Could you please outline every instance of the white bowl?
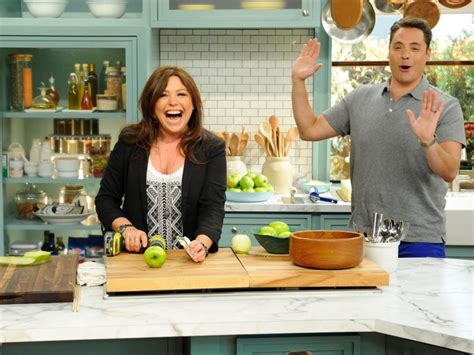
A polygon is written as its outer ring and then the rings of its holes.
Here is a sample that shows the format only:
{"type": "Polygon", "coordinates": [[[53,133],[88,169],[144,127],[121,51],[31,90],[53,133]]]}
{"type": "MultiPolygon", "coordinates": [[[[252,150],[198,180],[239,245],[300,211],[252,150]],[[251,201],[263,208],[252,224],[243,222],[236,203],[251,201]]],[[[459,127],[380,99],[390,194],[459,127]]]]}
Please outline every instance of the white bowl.
{"type": "Polygon", "coordinates": [[[32,16],[37,17],[48,17],[55,18],[61,16],[65,10],[69,0],[24,0],[28,10],[32,16]]]}
{"type": "Polygon", "coordinates": [[[123,16],[125,12],[127,4],[127,1],[116,1],[108,0],[100,1],[94,0],[96,1],[87,1],[87,4],[91,13],[96,17],[101,18],[119,18],[123,16]]]}
{"type": "Polygon", "coordinates": [[[24,168],[25,173],[29,176],[36,176],[38,173],[38,164],[32,163],[25,163],[24,168]]]}
{"type": "Polygon", "coordinates": [[[78,171],[80,167],[80,160],[77,158],[57,158],[55,159],[56,163],[56,169],[60,172],[78,172],[78,171]]]}

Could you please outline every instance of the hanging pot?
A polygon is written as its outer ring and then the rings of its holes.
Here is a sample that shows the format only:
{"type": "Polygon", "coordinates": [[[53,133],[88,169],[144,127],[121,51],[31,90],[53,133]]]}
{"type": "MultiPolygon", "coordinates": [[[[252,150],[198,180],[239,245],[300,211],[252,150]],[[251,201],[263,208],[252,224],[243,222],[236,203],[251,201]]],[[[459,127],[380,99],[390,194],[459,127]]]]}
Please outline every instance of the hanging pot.
{"type": "Polygon", "coordinates": [[[448,8],[460,8],[465,6],[472,2],[470,1],[472,0],[438,0],[440,4],[448,8]]]}
{"type": "Polygon", "coordinates": [[[392,13],[398,10],[402,7],[403,3],[396,4],[388,0],[374,0],[375,6],[378,10],[384,13],[392,13]]]}
{"type": "Polygon", "coordinates": [[[355,44],[367,38],[371,33],[375,24],[375,12],[373,7],[368,0],[364,0],[364,6],[361,18],[360,19],[356,26],[349,30],[343,30],[337,27],[331,15],[331,4],[328,2],[325,6],[322,13],[322,21],[323,27],[326,32],[333,40],[346,44],[355,44]]]}
{"type": "Polygon", "coordinates": [[[348,30],[354,28],[359,22],[362,16],[364,0],[330,0],[331,6],[331,15],[337,27],[342,30],[348,30]]]}
{"type": "Polygon", "coordinates": [[[400,5],[402,6],[408,1],[406,0],[386,0],[392,4],[396,5],[400,5]]]}
{"type": "Polygon", "coordinates": [[[404,7],[404,18],[412,17],[416,17],[421,18],[427,21],[430,28],[434,28],[438,22],[440,18],[440,11],[438,5],[434,1],[430,0],[414,0],[407,3],[404,7]]]}

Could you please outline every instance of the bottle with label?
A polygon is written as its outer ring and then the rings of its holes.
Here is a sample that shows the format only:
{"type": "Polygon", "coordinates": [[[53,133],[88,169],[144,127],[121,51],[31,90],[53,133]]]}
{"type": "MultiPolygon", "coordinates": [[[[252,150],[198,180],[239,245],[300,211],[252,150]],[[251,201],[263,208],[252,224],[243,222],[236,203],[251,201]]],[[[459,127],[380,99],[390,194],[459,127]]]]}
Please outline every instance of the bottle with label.
{"type": "Polygon", "coordinates": [[[95,72],[95,66],[94,64],[90,64],[90,69],[88,79],[90,86],[90,95],[92,99],[92,103],[93,107],[97,106],[96,96],[98,92],[98,80],[97,76],[95,72]]]}
{"type": "Polygon", "coordinates": [[[63,237],[59,236],[58,235],[54,248],[55,250],[58,255],[65,255],[67,250],[65,245],[63,241],[63,237]]]}
{"type": "Polygon", "coordinates": [[[79,93],[78,79],[76,74],[71,72],[69,77],[68,84],[68,108],[71,110],[80,110],[79,93]]]}
{"type": "Polygon", "coordinates": [[[93,108],[92,99],[90,93],[90,87],[89,83],[87,79],[85,79],[84,82],[84,89],[81,104],[81,109],[84,110],[90,110],[93,108]]]}
{"type": "Polygon", "coordinates": [[[46,92],[47,96],[49,96],[53,101],[55,105],[55,107],[57,107],[59,103],[60,95],[56,88],[54,84],[55,80],[56,79],[52,76],[54,75],[52,73],[49,79],[49,83],[50,85],[46,92]]]}
{"type": "Polygon", "coordinates": [[[31,108],[32,106],[32,65],[31,60],[32,62],[32,55],[30,54],[25,54],[24,56],[23,69],[23,90],[24,108],[31,108]]]}
{"type": "Polygon", "coordinates": [[[104,59],[100,74],[99,78],[99,82],[98,93],[103,94],[105,93],[106,87],[106,70],[110,65],[110,61],[104,59]]]}
{"type": "Polygon", "coordinates": [[[33,108],[38,109],[54,109],[56,106],[52,98],[46,95],[47,88],[44,83],[40,83],[43,85],[37,89],[40,90],[40,95],[36,96],[33,100],[32,105],[33,108]]]}
{"type": "Polygon", "coordinates": [[[40,157],[40,161],[51,161],[52,154],[52,150],[51,145],[49,140],[43,140],[41,144],[40,157]]]}
{"type": "Polygon", "coordinates": [[[38,138],[34,138],[32,141],[32,145],[30,149],[29,155],[29,159],[30,163],[34,164],[38,164],[40,161],[41,143],[41,139],[38,138]]]}
{"type": "Polygon", "coordinates": [[[78,98],[79,106],[82,101],[83,89],[83,73],[81,69],[81,64],[77,63],[75,65],[74,63],[75,72],[77,79],[78,94],[78,98]]]}

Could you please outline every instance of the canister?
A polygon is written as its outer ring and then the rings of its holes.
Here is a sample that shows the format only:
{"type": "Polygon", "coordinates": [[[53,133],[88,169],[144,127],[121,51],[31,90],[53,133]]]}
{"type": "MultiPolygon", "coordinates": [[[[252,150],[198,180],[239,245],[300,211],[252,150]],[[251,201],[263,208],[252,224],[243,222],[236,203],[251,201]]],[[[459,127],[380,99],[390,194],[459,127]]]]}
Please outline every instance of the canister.
{"type": "Polygon", "coordinates": [[[24,54],[9,54],[9,69],[10,75],[9,82],[10,86],[9,90],[10,94],[10,111],[24,111],[24,97],[23,80],[23,76],[24,54]]]}

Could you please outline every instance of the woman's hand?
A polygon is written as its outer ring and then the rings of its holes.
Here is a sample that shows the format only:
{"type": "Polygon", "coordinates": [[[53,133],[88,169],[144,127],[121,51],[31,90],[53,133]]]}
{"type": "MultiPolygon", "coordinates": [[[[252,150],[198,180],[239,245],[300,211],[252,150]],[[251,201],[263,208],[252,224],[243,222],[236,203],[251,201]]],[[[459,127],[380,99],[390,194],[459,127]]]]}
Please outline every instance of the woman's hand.
{"type": "Polygon", "coordinates": [[[304,80],[312,75],[322,67],[322,64],[316,63],[318,59],[320,52],[320,44],[317,39],[310,39],[303,47],[301,51],[299,56],[294,63],[292,69],[292,78],[295,79],[304,80]]]}
{"type": "Polygon", "coordinates": [[[433,140],[437,124],[444,107],[444,102],[437,103],[437,95],[435,91],[430,90],[426,90],[423,95],[423,97],[420,114],[417,119],[411,110],[407,110],[407,115],[414,133],[420,142],[427,143],[433,140]]]}
{"type": "Polygon", "coordinates": [[[132,252],[139,252],[142,247],[146,247],[148,243],[148,239],[146,233],[132,226],[126,228],[122,235],[124,237],[126,249],[132,252]]]}

